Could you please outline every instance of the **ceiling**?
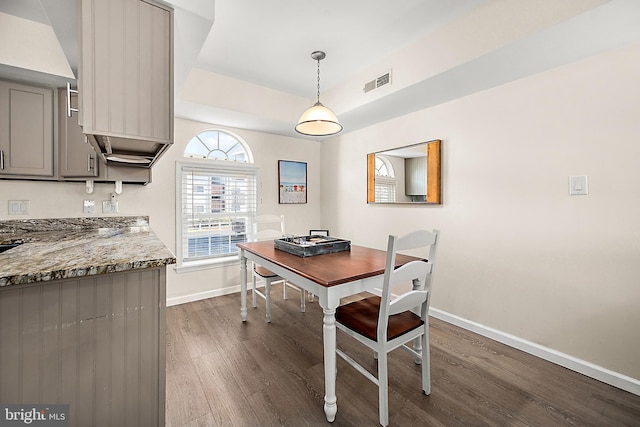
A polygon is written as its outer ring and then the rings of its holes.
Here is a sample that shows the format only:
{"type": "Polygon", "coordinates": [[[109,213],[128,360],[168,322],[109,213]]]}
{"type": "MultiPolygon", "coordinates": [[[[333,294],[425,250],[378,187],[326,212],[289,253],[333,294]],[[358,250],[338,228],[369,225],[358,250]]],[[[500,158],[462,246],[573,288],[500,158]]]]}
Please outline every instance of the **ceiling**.
{"type": "MultiPolygon", "coordinates": [[[[302,138],[292,130],[302,110],[316,101],[316,62],[309,56],[313,50],[324,50],[328,56],[321,63],[321,101],[336,112],[346,133],[395,117],[442,103],[640,40],[640,2],[633,0],[539,0],[523,2],[500,0],[326,0],[319,2],[292,0],[167,0],[175,8],[175,116],[213,123],[302,138]],[[253,89],[265,115],[255,108],[223,105],[213,99],[195,102],[183,98],[182,88],[194,83],[194,70],[205,71],[205,79],[196,81],[203,89],[222,81],[253,89]],[[366,79],[387,68],[393,70],[391,87],[364,98],[362,89],[366,79]],[[295,112],[286,111],[288,99],[295,112]],[[282,117],[276,116],[274,110],[283,110],[282,117]]],[[[74,52],[74,42],[77,0],[0,0],[0,12],[52,26],[73,71],[77,70],[77,56],[74,52]]]]}
{"type": "Polygon", "coordinates": [[[312,51],[321,50],[328,55],[321,63],[321,90],[327,90],[375,63],[381,58],[388,56],[485,1],[481,0],[394,0],[393,4],[386,0],[330,0],[316,1],[282,0],[255,1],[245,0],[215,0],[215,22],[198,56],[196,66],[204,69],[303,97],[314,98],[316,94],[316,62],[310,58],[312,51]]]}

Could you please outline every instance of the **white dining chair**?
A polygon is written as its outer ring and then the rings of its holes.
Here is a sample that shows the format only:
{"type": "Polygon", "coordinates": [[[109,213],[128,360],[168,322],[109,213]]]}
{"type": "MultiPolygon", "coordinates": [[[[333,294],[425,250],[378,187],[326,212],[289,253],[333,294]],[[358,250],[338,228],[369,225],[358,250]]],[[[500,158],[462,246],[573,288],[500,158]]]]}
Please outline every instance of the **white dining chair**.
{"type": "Polygon", "coordinates": [[[342,350],[337,349],[336,353],[379,387],[379,418],[381,426],[387,426],[389,422],[387,354],[399,347],[414,355],[416,363],[421,365],[422,389],[424,394],[429,395],[431,391],[430,378],[429,333],[428,311],[431,294],[431,278],[436,257],[440,231],[419,230],[402,237],[389,236],[382,292],[382,296],[373,296],[338,307],[336,311],[336,324],[337,328],[372,349],[378,360],[377,378],[342,350]],[[397,252],[419,248],[429,248],[428,259],[411,261],[398,268],[394,268],[397,252]],[[406,289],[411,283],[413,289],[402,292],[402,288],[406,289]],[[414,339],[413,349],[406,344],[414,339]]]}
{"type": "MultiPolygon", "coordinates": [[[[287,299],[287,286],[291,287],[301,292],[301,311],[304,312],[306,308],[304,293],[301,289],[290,284],[286,280],[264,267],[254,264],[252,270],[252,300],[253,308],[257,308],[257,295],[265,300],[266,321],[270,323],[272,319],[271,308],[271,296],[270,292],[272,283],[283,282],[283,298],[287,299]],[[263,281],[265,288],[264,293],[257,288],[257,280],[263,281]]],[[[265,214],[257,216],[251,221],[251,226],[247,238],[249,242],[272,240],[284,237],[285,233],[285,226],[284,215],[265,214]]]]}
{"type": "Polygon", "coordinates": [[[309,231],[309,235],[316,235],[329,237],[329,230],[325,229],[312,229],[310,230],[309,231]]]}

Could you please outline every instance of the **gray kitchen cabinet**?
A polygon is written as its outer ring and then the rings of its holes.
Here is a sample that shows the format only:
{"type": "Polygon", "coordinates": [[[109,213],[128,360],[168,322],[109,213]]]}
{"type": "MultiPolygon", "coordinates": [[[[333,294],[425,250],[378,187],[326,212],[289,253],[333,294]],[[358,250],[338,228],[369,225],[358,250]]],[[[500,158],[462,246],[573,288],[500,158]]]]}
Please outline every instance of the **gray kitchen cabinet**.
{"type": "Polygon", "coordinates": [[[80,0],[80,42],[79,87],[80,123],[85,134],[146,141],[170,145],[173,141],[173,9],[151,0],[126,0],[108,1],[80,0]]]}
{"type": "Polygon", "coordinates": [[[8,81],[0,81],[0,177],[5,178],[29,179],[33,178],[44,179],[48,178],[55,179],[54,172],[53,102],[54,96],[53,89],[49,88],[22,84],[8,81]]]}
{"type": "MultiPolygon", "coordinates": [[[[92,146],[87,142],[82,128],[78,123],[77,114],[73,114],[71,118],[67,114],[67,99],[69,95],[65,89],[61,87],[58,91],[59,143],[59,158],[60,170],[59,174],[62,181],[94,180],[99,182],[110,181],[122,181],[127,183],[146,184],[151,181],[151,169],[124,165],[111,164],[107,165],[99,157],[92,146]]],[[[76,108],[77,96],[70,95],[71,107],[76,108]]]]}
{"type": "Polygon", "coordinates": [[[23,402],[33,404],[69,404],[69,426],[141,426],[156,427],[165,425],[165,319],[166,273],[163,267],[21,285],[0,287],[0,395],[2,403],[23,402]]]}
{"type": "Polygon", "coordinates": [[[77,97],[69,95],[65,89],[58,89],[59,146],[59,171],[61,179],[73,177],[94,178],[98,176],[98,157],[94,149],[87,141],[78,122],[77,114],[71,117],[67,114],[68,101],[72,108],[77,108],[77,97]]]}

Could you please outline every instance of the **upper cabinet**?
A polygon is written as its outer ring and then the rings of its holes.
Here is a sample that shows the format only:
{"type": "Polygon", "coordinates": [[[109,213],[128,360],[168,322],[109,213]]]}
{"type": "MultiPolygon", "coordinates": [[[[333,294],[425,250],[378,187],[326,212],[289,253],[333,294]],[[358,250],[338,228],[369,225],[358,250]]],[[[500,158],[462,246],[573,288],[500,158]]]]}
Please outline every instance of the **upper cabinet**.
{"type": "Polygon", "coordinates": [[[152,166],[173,143],[173,8],[159,0],[40,0],[38,4],[47,14],[56,37],[60,40],[71,71],[63,76],[46,77],[47,71],[19,72],[14,80],[6,67],[0,67],[0,91],[0,179],[27,179],[71,181],[89,179],[99,181],[119,181],[144,184],[150,182],[152,166]],[[67,102],[68,93],[56,89],[66,84],[77,85],[72,74],[77,71],[78,96],[72,98],[72,109],[78,112],[71,117],[67,102]]]}
{"type": "Polygon", "coordinates": [[[87,141],[78,122],[77,116],[71,117],[66,113],[69,108],[77,109],[77,97],[72,95],[63,89],[58,90],[59,134],[59,156],[60,177],[65,178],[82,177],[93,178],[98,176],[98,161],[96,153],[93,148],[87,141]]]}
{"type": "Polygon", "coordinates": [[[164,4],[149,0],[80,0],[80,24],[79,97],[80,123],[85,134],[94,135],[89,140],[106,162],[122,162],[150,167],[173,142],[173,10],[164,4]]]}
{"type": "Polygon", "coordinates": [[[54,149],[53,128],[53,90],[49,88],[27,85],[5,81],[0,81],[0,177],[34,179],[54,179],[54,160],[53,153],[54,149]]]}
{"type": "Polygon", "coordinates": [[[59,171],[60,179],[64,181],[92,180],[97,181],[122,181],[127,183],[144,184],[151,182],[151,169],[118,164],[110,165],[105,164],[97,155],[93,147],[88,142],[76,117],[70,117],[66,113],[69,107],[75,109],[77,97],[70,94],[64,89],[58,90],[59,106],[59,171]]]}

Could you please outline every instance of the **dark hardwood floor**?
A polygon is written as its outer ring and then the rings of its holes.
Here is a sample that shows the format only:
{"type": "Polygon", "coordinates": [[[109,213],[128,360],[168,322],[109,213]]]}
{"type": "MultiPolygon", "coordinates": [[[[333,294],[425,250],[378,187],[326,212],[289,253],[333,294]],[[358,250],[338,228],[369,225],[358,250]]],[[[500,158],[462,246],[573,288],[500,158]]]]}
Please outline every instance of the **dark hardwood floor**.
{"type": "MultiPolygon", "coordinates": [[[[241,323],[239,311],[239,293],[167,308],[167,426],[328,426],[323,409],[324,381],[322,335],[322,312],[317,302],[308,303],[306,313],[299,312],[299,293],[290,290],[289,300],[283,300],[280,285],[272,288],[273,322],[265,323],[264,301],[259,300],[257,309],[249,309],[248,322],[241,323]]],[[[390,393],[390,426],[640,426],[640,397],[584,376],[436,319],[431,320],[432,394],[426,397],[421,391],[419,370],[408,353],[396,349],[389,357],[390,393]]],[[[378,426],[377,387],[338,357],[337,397],[338,411],[334,426],[378,426]]],[[[375,361],[368,350],[338,332],[338,345],[375,372],[375,361]]]]}

